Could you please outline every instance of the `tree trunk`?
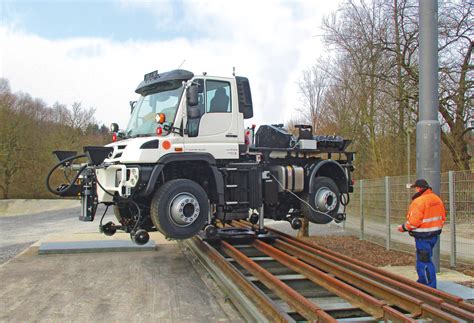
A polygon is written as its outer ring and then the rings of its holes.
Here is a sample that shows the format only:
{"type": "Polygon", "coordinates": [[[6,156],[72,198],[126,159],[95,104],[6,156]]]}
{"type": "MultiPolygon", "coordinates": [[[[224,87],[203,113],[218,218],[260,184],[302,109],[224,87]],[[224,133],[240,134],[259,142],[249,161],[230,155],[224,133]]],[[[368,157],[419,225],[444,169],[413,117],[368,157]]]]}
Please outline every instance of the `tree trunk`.
{"type": "MultiPolygon", "coordinates": [[[[394,0],[394,6],[393,19],[395,30],[395,40],[396,62],[397,71],[396,75],[397,81],[397,94],[396,99],[398,107],[398,126],[397,147],[400,151],[400,157],[405,155],[403,147],[405,147],[404,143],[404,139],[408,140],[405,135],[404,124],[406,105],[405,107],[406,102],[404,94],[404,85],[402,71],[402,59],[400,37],[400,30],[398,20],[399,15],[399,11],[398,0],[394,0]]],[[[405,162],[403,158],[399,158],[399,172],[402,173],[403,171],[403,166],[405,162]]]]}

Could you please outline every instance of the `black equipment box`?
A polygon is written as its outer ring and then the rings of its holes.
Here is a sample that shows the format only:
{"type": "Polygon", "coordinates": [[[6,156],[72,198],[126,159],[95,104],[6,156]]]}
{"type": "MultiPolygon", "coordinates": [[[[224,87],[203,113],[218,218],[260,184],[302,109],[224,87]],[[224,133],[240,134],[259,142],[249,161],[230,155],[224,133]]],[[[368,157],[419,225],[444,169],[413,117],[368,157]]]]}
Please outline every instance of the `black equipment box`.
{"type": "Polygon", "coordinates": [[[261,125],[257,131],[255,137],[255,147],[281,148],[291,148],[292,144],[294,140],[293,136],[284,129],[282,125],[261,125]]]}
{"type": "Polygon", "coordinates": [[[335,148],[341,150],[345,149],[345,143],[343,138],[339,136],[329,136],[318,135],[314,136],[314,138],[317,142],[318,148],[335,148]]]}
{"type": "Polygon", "coordinates": [[[311,125],[297,124],[299,125],[295,125],[294,127],[299,130],[299,134],[298,138],[299,140],[304,139],[313,140],[313,128],[311,125]]]}

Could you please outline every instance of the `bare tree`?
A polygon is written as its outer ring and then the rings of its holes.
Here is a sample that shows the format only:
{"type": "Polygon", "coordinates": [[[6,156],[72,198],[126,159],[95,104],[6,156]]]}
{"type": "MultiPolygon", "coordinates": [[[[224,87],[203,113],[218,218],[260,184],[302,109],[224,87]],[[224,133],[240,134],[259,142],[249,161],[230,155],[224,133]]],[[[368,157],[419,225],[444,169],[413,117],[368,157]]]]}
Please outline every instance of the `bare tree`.
{"type": "Polygon", "coordinates": [[[83,108],[81,102],[74,102],[71,107],[66,116],[65,124],[74,129],[79,129],[85,132],[89,124],[95,123],[94,116],[95,112],[95,108],[83,108]]]}
{"type": "Polygon", "coordinates": [[[452,1],[445,3],[448,8],[440,18],[440,44],[439,48],[440,64],[440,110],[446,131],[442,132],[441,138],[448,148],[456,165],[461,169],[470,169],[470,157],[467,152],[467,145],[462,136],[472,109],[474,100],[474,66],[472,60],[472,54],[474,43],[473,11],[474,5],[472,1],[452,1]]]}
{"type": "MultiPolygon", "coordinates": [[[[324,83],[323,102],[318,102],[318,111],[323,111],[324,118],[319,118],[318,128],[331,128],[340,133],[350,133],[355,140],[359,158],[356,165],[367,176],[377,176],[402,174],[406,168],[404,154],[409,133],[406,129],[415,125],[418,117],[418,46],[418,0],[346,0],[335,13],[324,19],[322,27],[325,32],[325,43],[331,51],[331,59],[317,66],[324,74],[324,83]]],[[[467,148],[462,136],[473,100],[473,67],[472,62],[473,32],[473,0],[463,1],[440,1],[439,20],[439,39],[440,119],[442,123],[442,141],[450,152],[447,156],[458,169],[469,169],[469,158],[467,148]]],[[[313,86],[312,91],[301,91],[306,102],[313,103],[319,86],[313,86]]],[[[307,76],[304,83],[310,84],[307,76]]]]}
{"type": "Polygon", "coordinates": [[[299,119],[313,126],[314,131],[318,131],[323,121],[323,117],[325,112],[325,108],[323,104],[325,92],[326,92],[328,84],[328,79],[323,70],[316,65],[304,71],[301,78],[298,83],[302,103],[302,107],[297,109],[300,114],[299,119]]]}
{"type": "Polygon", "coordinates": [[[2,79],[0,83],[0,124],[2,125],[0,128],[0,187],[4,199],[8,199],[13,178],[20,168],[21,162],[19,157],[21,150],[19,146],[20,141],[19,136],[20,125],[19,124],[19,118],[14,115],[12,108],[16,103],[16,97],[11,94],[9,84],[5,79],[2,79]]]}
{"type": "Polygon", "coordinates": [[[55,161],[50,151],[61,149],[81,151],[83,146],[94,144],[98,145],[107,143],[106,132],[95,123],[93,115],[94,109],[83,109],[79,103],[75,103],[70,111],[65,105],[57,104],[48,108],[45,102],[26,93],[12,93],[8,82],[5,78],[0,80],[0,198],[31,198],[52,197],[46,191],[44,185],[44,177],[55,161]]]}

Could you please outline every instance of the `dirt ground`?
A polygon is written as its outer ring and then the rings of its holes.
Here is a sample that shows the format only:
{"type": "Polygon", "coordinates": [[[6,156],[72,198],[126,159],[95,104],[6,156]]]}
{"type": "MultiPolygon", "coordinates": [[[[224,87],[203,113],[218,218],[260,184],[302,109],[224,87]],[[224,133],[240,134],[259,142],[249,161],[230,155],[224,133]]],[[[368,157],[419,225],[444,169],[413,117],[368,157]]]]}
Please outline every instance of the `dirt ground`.
{"type": "MultiPolygon", "coordinates": [[[[398,266],[411,265],[415,266],[416,259],[415,256],[415,250],[413,250],[413,254],[394,250],[388,251],[383,247],[368,241],[361,240],[353,236],[340,236],[332,235],[329,240],[327,236],[313,236],[305,238],[304,239],[310,242],[347,256],[367,263],[378,267],[381,266],[398,266]]],[[[460,264],[455,268],[451,268],[448,262],[441,261],[441,265],[442,267],[454,269],[466,275],[474,277],[474,265],[466,265],[460,264]]],[[[460,282],[462,285],[474,288],[474,283],[472,282],[460,282]]]]}

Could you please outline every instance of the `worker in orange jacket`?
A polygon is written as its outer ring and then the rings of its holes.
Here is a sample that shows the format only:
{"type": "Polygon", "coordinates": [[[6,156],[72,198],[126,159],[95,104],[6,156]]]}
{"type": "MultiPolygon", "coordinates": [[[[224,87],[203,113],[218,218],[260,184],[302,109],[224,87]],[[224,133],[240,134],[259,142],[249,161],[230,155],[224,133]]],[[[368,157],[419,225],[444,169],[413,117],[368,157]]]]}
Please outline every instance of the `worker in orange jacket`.
{"type": "Polygon", "coordinates": [[[441,233],[443,225],[446,219],[446,214],[443,202],[432,190],[427,181],[423,179],[417,179],[415,183],[410,186],[416,189],[416,193],[413,197],[407,215],[407,221],[398,227],[398,231],[403,232],[408,231],[410,235],[415,238],[416,248],[416,269],[419,277],[417,281],[431,287],[436,288],[436,270],[432,260],[433,248],[437,242],[441,233]]]}

